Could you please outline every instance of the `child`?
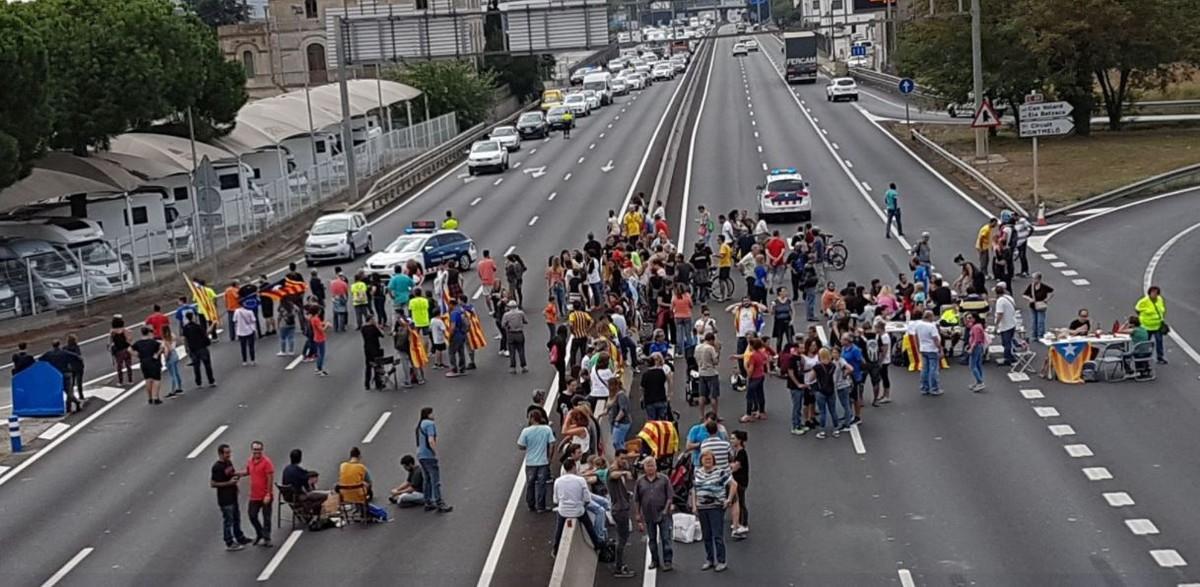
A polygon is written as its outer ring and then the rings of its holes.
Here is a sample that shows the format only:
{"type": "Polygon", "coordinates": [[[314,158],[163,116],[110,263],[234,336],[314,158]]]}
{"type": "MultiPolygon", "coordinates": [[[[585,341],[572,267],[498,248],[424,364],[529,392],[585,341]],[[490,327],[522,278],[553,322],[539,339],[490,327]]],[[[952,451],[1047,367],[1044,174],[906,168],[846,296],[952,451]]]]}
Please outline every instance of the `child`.
{"type": "Polygon", "coordinates": [[[548,302],[543,311],[543,315],[548,329],[550,338],[554,338],[558,317],[558,313],[557,304],[554,295],[549,295],[548,302]]]}
{"type": "Polygon", "coordinates": [[[444,362],[444,356],[447,345],[446,334],[447,336],[447,324],[448,316],[443,315],[436,317],[430,321],[429,331],[432,342],[433,360],[433,368],[438,369],[448,367],[444,362]]]}

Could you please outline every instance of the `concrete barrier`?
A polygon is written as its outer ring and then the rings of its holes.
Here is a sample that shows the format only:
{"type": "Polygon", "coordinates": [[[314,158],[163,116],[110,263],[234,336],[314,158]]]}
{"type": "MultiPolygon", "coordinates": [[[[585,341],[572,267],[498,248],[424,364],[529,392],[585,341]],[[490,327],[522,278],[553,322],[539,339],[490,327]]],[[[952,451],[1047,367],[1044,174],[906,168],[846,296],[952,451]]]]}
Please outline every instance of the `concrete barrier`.
{"type": "Polygon", "coordinates": [[[591,587],[594,583],[596,572],[599,564],[598,558],[583,529],[574,519],[567,521],[558,546],[557,555],[549,583],[549,587],[591,587]]]}

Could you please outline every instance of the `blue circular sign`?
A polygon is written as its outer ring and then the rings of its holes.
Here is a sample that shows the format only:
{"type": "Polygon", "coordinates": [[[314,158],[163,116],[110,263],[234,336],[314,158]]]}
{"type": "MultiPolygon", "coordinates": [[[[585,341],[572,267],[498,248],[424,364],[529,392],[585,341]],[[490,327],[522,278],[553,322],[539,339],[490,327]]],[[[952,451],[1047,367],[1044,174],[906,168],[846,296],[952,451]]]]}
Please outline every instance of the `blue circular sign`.
{"type": "Polygon", "coordinates": [[[908,94],[912,93],[915,89],[915,83],[912,79],[908,78],[903,78],[898,82],[898,87],[899,91],[903,94],[908,94]]]}

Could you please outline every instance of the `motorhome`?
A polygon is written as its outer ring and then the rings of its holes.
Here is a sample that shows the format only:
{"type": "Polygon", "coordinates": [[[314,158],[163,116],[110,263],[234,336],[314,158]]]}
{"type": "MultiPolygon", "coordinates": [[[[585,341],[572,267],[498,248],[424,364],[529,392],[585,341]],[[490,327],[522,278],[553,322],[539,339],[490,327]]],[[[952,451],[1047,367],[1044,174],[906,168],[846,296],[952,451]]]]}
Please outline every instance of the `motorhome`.
{"type": "Polygon", "coordinates": [[[82,194],[20,208],[11,214],[13,219],[43,217],[88,219],[96,222],[107,240],[122,258],[139,263],[191,254],[193,243],[190,227],[174,204],[167,203],[164,190],[147,188],[124,195],[108,195],[88,197],[82,194]]]}
{"type": "MultiPolygon", "coordinates": [[[[249,230],[271,224],[276,216],[271,201],[262,191],[254,180],[254,169],[243,161],[240,168],[236,160],[213,162],[218,180],[217,188],[224,203],[222,210],[213,215],[213,225],[219,228],[229,227],[233,229],[240,227],[249,230]]],[[[180,217],[186,220],[192,218],[195,210],[192,201],[191,180],[189,174],[176,174],[153,182],[167,190],[169,203],[174,206],[180,217]]]]}
{"type": "Polygon", "coordinates": [[[127,290],[135,286],[133,272],[128,265],[117,253],[112,244],[105,239],[105,235],[98,222],[86,219],[59,217],[0,220],[0,233],[7,235],[48,242],[71,257],[75,261],[82,264],[87,281],[89,297],[99,297],[127,290]]]}
{"type": "Polygon", "coordinates": [[[15,317],[20,315],[22,306],[18,297],[9,284],[5,275],[0,271],[0,319],[15,317]]]}
{"type": "Polygon", "coordinates": [[[48,242],[16,237],[1,237],[0,242],[0,281],[7,283],[18,299],[23,312],[32,313],[69,307],[84,302],[83,281],[80,269],[70,258],[48,242]]]}

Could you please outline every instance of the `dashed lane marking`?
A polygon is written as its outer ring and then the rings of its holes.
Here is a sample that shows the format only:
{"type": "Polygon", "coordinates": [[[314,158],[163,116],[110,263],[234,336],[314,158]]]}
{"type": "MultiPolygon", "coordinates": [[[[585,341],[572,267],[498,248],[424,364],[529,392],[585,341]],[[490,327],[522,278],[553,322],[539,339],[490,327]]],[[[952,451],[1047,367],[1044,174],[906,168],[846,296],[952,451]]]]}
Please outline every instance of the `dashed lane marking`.
{"type": "Polygon", "coordinates": [[[557,194],[557,192],[552,192],[548,197],[548,201],[552,201],[556,198],[557,194]]]}
{"type": "Polygon", "coordinates": [[[515,245],[511,245],[506,251],[504,255],[506,257],[512,253],[515,249],[515,245]]]}
{"type": "Polygon", "coordinates": [[[479,285],[477,289],[472,295],[472,299],[477,299],[481,296],[484,291],[483,285],[479,285]]]}
{"type": "Polygon", "coordinates": [[[1049,431],[1056,437],[1071,436],[1075,435],[1076,433],[1072,426],[1064,424],[1060,424],[1056,425],[1052,425],[1048,426],[1049,431]]]}
{"type": "Polygon", "coordinates": [[[197,457],[213,442],[223,433],[228,429],[228,425],[220,425],[207,437],[200,442],[187,456],[186,458],[190,460],[197,457]]]}
{"type": "Polygon", "coordinates": [[[1050,266],[1055,268],[1059,268],[1067,267],[1067,263],[1060,261],[1051,261],[1050,266]]]}
{"type": "Polygon", "coordinates": [[[828,136],[829,133],[828,133],[827,129],[823,128],[820,128],[821,132],[825,135],[828,136]]]}
{"type": "Polygon", "coordinates": [[[1037,415],[1042,418],[1049,418],[1058,417],[1060,414],[1056,408],[1052,407],[1039,406],[1034,408],[1037,415]]]}
{"type": "Polygon", "coordinates": [[[866,191],[870,192],[872,189],[868,183],[864,181],[860,182],[862,186],[866,191]]]}
{"type": "Polygon", "coordinates": [[[1125,525],[1129,528],[1132,533],[1139,536],[1150,535],[1158,535],[1159,531],[1156,525],[1149,519],[1141,518],[1143,519],[1128,519],[1124,520],[1125,525]]]}
{"type": "Polygon", "coordinates": [[[1007,375],[1011,382],[1018,382],[1029,381],[1030,377],[1026,373],[1020,372],[1009,372],[1007,375]]]}
{"type": "Polygon", "coordinates": [[[1051,253],[1042,253],[1041,256],[1044,260],[1050,260],[1050,261],[1058,259],[1058,255],[1051,253]]]}
{"type": "Polygon", "coordinates": [[[528,224],[528,226],[534,226],[540,217],[535,215],[531,219],[528,224]]]}
{"type": "Polygon", "coordinates": [[[523,162],[522,161],[518,161],[512,165],[513,169],[518,168],[522,165],[523,162]]]}
{"type": "Polygon", "coordinates": [[[293,359],[283,370],[293,370],[304,360],[304,355],[300,354],[293,359]]]}
{"type": "Polygon", "coordinates": [[[763,151],[763,149],[761,145],[758,145],[757,147],[757,151],[760,153],[764,152],[763,151]]]}
{"type": "Polygon", "coordinates": [[[851,160],[846,159],[845,162],[846,166],[852,169],[854,166],[851,160]]]}
{"type": "Polygon", "coordinates": [[[534,148],[530,150],[530,155],[536,154],[537,150],[538,149],[534,148]]]}
{"type": "Polygon", "coordinates": [[[497,178],[493,185],[496,186],[500,185],[503,182],[504,178],[502,177],[498,178],[497,178]]]}
{"type": "Polygon", "coordinates": [[[1133,506],[1135,503],[1131,496],[1126,492],[1106,492],[1102,494],[1108,504],[1113,507],[1120,507],[1133,506]]]}
{"type": "Polygon", "coordinates": [[[1078,275],[1078,272],[1075,270],[1062,270],[1061,272],[1063,276],[1069,277],[1073,277],[1078,275]]]}
{"type": "Polygon", "coordinates": [[[476,197],[470,204],[472,207],[477,205],[482,199],[482,197],[476,197]]]}
{"type": "Polygon", "coordinates": [[[902,587],[915,587],[916,584],[912,575],[911,571],[907,569],[899,569],[898,572],[900,582],[902,587]]]}
{"type": "Polygon", "coordinates": [[[1086,286],[1090,285],[1090,281],[1084,278],[1077,279],[1072,279],[1072,283],[1077,286],[1086,286]]]}
{"type": "Polygon", "coordinates": [[[293,530],[280,548],[275,554],[264,569],[257,578],[257,582],[264,582],[269,580],[277,568],[293,547],[303,533],[303,530],[293,530]]]}
{"type": "Polygon", "coordinates": [[[563,179],[563,181],[569,181],[572,175],[571,173],[566,173],[563,179]]]}
{"type": "Polygon", "coordinates": [[[591,150],[595,148],[595,143],[593,143],[588,146],[589,150],[591,150]]]}
{"type": "Polygon", "coordinates": [[[362,444],[370,444],[381,430],[386,423],[391,418],[392,412],[390,411],[384,411],[367,433],[362,440],[362,444]]]}
{"type": "Polygon", "coordinates": [[[850,429],[850,432],[853,445],[856,454],[860,455],[867,454],[859,428],[858,424],[853,424],[850,429]]]}
{"type": "Polygon", "coordinates": [[[94,551],[94,547],[85,547],[73,557],[40,586],[43,587],[53,587],[59,583],[68,574],[88,556],[94,551]]]}
{"type": "Polygon", "coordinates": [[[1113,476],[1107,468],[1103,467],[1089,467],[1081,469],[1088,479],[1092,481],[1096,481],[1109,480],[1113,479],[1113,476]]]}
{"type": "Polygon", "coordinates": [[[38,439],[50,440],[54,439],[70,428],[70,424],[62,422],[57,422],[38,435],[38,439]]]}
{"type": "Polygon", "coordinates": [[[840,150],[840,146],[835,142],[831,143],[831,144],[835,150],[840,150]]]}
{"type": "Polygon", "coordinates": [[[585,157],[582,157],[582,156],[577,160],[577,164],[581,164],[585,161],[585,157]]]}
{"type": "Polygon", "coordinates": [[[1021,389],[1020,392],[1025,399],[1033,400],[1034,399],[1041,399],[1045,397],[1042,391],[1038,389],[1021,389]]]}
{"type": "Polygon", "coordinates": [[[1064,446],[1065,451],[1073,458],[1081,458],[1094,456],[1093,451],[1085,444],[1072,444],[1064,446]]]}
{"type": "Polygon", "coordinates": [[[756,122],[755,120],[751,120],[751,122],[752,126],[756,126],[756,122]]]}
{"type": "Polygon", "coordinates": [[[754,131],[754,136],[756,139],[759,138],[759,134],[758,131],[754,131]]]}
{"type": "Polygon", "coordinates": [[[768,169],[768,167],[766,163],[762,163],[762,167],[763,171],[767,171],[768,169]]]}
{"type": "Polygon", "coordinates": [[[1156,549],[1148,552],[1154,559],[1156,563],[1165,568],[1169,568],[1186,566],[1187,562],[1183,558],[1175,549],[1156,549]]]}
{"type": "Polygon", "coordinates": [[[604,134],[603,132],[599,134],[599,138],[601,139],[605,138],[605,132],[604,134]]]}

